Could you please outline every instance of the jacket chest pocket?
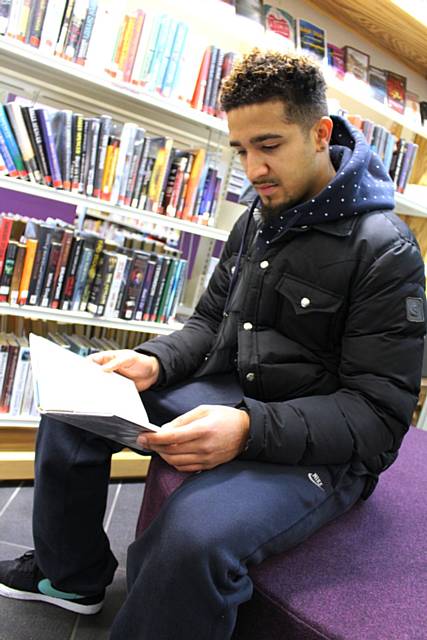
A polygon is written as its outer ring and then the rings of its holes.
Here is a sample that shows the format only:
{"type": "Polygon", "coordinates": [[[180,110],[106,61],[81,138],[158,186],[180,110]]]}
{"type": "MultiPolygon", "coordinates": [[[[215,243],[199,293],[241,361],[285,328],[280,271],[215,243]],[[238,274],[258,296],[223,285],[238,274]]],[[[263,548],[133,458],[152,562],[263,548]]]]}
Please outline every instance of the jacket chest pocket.
{"type": "Polygon", "coordinates": [[[277,317],[277,329],[289,337],[306,346],[316,349],[328,349],[341,340],[341,333],[338,329],[338,322],[343,304],[343,297],[309,282],[291,275],[284,274],[275,287],[278,296],[277,317]]]}

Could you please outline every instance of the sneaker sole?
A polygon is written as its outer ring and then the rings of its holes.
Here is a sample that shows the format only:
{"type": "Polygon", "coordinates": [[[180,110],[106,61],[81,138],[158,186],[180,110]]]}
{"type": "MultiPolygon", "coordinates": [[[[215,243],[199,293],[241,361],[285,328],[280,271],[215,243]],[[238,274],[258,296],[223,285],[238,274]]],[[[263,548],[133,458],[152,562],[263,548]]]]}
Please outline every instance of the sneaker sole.
{"type": "Polygon", "coordinates": [[[31,601],[38,601],[43,602],[83,615],[92,615],[98,613],[101,609],[103,605],[103,601],[94,604],[88,605],[79,604],[75,602],[52,597],[37,593],[21,591],[8,587],[3,584],[0,584],[0,595],[10,598],[15,599],[31,601]]]}

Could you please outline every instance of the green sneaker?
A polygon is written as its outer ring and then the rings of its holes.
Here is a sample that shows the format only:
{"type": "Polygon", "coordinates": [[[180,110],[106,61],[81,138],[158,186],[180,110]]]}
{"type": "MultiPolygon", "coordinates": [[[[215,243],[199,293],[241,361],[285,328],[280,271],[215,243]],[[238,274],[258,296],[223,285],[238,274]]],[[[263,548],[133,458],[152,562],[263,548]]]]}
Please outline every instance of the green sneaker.
{"type": "Polygon", "coordinates": [[[77,594],[59,591],[52,585],[50,580],[43,575],[35,562],[34,551],[28,551],[21,557],[14,560],[0,562],[0,595],[11,598],[23,600],[29,600],[45,602],[84,615],[91,615],[99,612],[103,605],[105,592],[90,596],[84,596],[77,594]]]}

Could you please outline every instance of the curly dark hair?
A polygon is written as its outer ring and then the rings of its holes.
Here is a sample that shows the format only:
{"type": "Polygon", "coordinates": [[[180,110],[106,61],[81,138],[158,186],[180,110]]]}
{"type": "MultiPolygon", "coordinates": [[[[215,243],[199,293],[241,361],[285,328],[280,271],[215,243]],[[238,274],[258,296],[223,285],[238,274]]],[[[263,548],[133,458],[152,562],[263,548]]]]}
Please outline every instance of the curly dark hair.
{"type": "Polygon", "coordinates": [[[319,65],[310,57],[294,53],[263,52],[255,48],[233,67],[231,73],[222,85],[220,99],[222,108],[226,113],[238,107],[260,103],[276,99],[283,102],[286,109],[285,113],[288,121],[300,124],[304,129],[310,128],[319,118],[328,114],[328,109],[326,97],[326,83],[319,65]]]}

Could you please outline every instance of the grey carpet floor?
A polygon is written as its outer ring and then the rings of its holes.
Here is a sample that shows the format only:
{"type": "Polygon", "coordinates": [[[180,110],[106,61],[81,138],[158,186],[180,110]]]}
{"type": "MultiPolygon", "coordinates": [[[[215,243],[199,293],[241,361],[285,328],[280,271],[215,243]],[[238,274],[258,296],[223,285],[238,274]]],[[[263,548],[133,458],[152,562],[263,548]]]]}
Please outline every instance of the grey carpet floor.
{"type": "MultiPolygon", "coordinates": [[[[81,616],[44,603],[25,602],[0,597],[0,640],[107,640],[111,623],[122,603],[126,592],[125,569],[127,548],[134,538],[134,531],[144,489],[144,482],[110,482],[109,493],[104,525],[109,537],[112,549],[119,563],[112,585],[108,588],[104,607],[100,613],[93,616],[81,616]]],[[[0,482],[0,559],[10,559],[20,556],[28,549],[33,548],[31,526],[33,491],[32,483],[28,482],[18,483],[0,482]]]]}

